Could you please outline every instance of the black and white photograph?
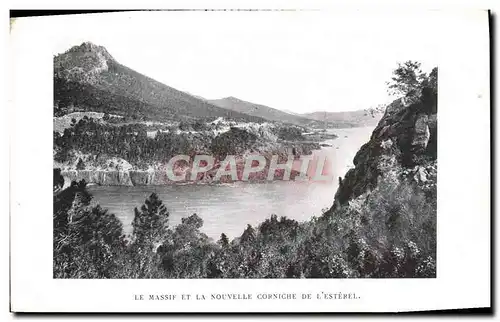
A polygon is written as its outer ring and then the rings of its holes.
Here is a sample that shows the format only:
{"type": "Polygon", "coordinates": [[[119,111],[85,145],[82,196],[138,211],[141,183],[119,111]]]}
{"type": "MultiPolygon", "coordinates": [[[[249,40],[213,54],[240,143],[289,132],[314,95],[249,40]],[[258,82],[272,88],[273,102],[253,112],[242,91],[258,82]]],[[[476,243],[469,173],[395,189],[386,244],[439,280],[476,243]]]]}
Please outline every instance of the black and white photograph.
{"type": "MultiPolygon", "coordinates": [[[[46,142],[30,152],[32,171],[43,172],[45,178],[53,177],[51,193],[45,181],[32,180],[45,186],[40,214],[46,224],[28,229],[40,231],[52,241],[43,244],[43,272],[49,283],[87,288],[94,283],[132,283],[155,280],[156,290],[143,287],[128,292],[130,284],[120,284],[121,305],[133,310],[148,301],[145,310],[162,311],[159,303],[192,301],[193,311],[203,311],[201,302],[233,301],[252,302],[248,310],[281,311],[294,309],[269,308],[273,301],[319,301],[312,311],[325,310],[325,305],[347,305],[349,312],[376,294],[353,286],[371,282],[437,284],[451,266],[442,259],[451,257],[438,241],[447,239],[451,213],[440,214],[450,206],[449,189],[438,189],[444,181],[451,185],[448,151],[455,146],[445,128],[454,121],[441,95],[451,95],[446,80],[455,77],[443,63],[445,55],[443,13],[431,10],[392,12],[381,10],[328,11],[314,10],[161,10],[63,14],[34,17],[11,18],[11,38],[18,34],[16,61],[26,60],[36,43],[42,43],[44,90],[51,103],[38,106],[44,127],[28,132],[46,142]],[[309,294],[278,286],[285,280],[311,280],[309,294]],[[178,292],[184,280],[192,285],[210,285],[199,279],[218,279],[218,288],[178,292]],[[222,291],[226,281],[257,283],[252,290],[233,284],[231,291],[222,291]]],[[[476,124],[485,130],[490,92],[473,93],[476,103],[487,107],[477,112],[476,124]]],[[[17,217],[15,247],[28,232],[20,234],[21,217],[17,217]]],[[[488,16],[478,13],[469,20],[478,25],[488,16]]],[[[17,174],[24,171],[19,164],[11,163],[17,174]]],[[[469,82],[484,74],[470,72],[469,82]]],[[[408,306],[392,303],[404,311],[408,306]]],[[[473,135],[466,129],[460,136],[473,135]]],[[[486,221],[489,213],[481,210],[486,221]]]]}
{"type": "Polygon", "coordinates": [[[265,35],[224,30],[224,41],[217,40],[220,34],[208,31],[193,39],[171,39],[161,13],[124,13],[89,16],[88,38],[80,44],[81,35],[64,39],[70,47],[54,54],[54,278],[301,278],[436,277],[437,120],[438,68],[432,47],[412,52],[414,38],[410,37],[380,52],[383,42],[365,58],[367,43],[346,44],[346,32],[324,30],[312,39],[306,30],[275,29],[265,35]],[[158,37],[137,42],[125,29],[117,37],[105,38],[100,23],[113,21],[128,18],[132,28],[143,19],[157,19],[158,37]],[[337,45],[321,51],[326,40],[337,45]],[[387,49],[400,51],[389,56],[387,49]],[[332,66],[323,65],[329,57],[332,66]]]}

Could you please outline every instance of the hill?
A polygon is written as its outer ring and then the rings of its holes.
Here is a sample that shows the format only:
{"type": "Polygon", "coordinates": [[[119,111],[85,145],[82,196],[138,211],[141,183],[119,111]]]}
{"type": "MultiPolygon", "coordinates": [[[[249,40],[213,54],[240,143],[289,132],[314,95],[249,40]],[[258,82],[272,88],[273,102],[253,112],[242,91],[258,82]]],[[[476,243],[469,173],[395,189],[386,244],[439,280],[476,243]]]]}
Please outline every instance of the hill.
{"type": "Polygon", "coordinates": [[[87,42],[77,46],[73,47],[64,53],[54,57],[54,112],[56,116],[76,111],[88,111],[112,113],[137,119],[176,120],[182,119],[211,117],[223,117],[236,120],[262,122],[261,118],[222,108],[189,94],[163,84],[153,79],[139,73],[117,62],[104,47],[87,42]]]}
{"type": "MultiPolygon", "coordinates": [[[[333,206],[320,216],[301,222],[274,214],[256,226],[248,224],[240,235],[231,240],[223,232],[218,241],[211,240],[203,231],[203,218],[195,214],[181,219],[181,223],[174,227],[161,224],[169,221],[169,213],[156,193],[151,194],[140,208],[135,208],[131,243],[123,242],[127,236],[119,219],[91,201],[91,196],[84,185],[86,181],[72,182],[69,187],[54,194],[54,238],[53,277],[58,278],[239,278],[436,278],[437,251],[436,227],[437,213],[437,86],[423,87],[421,95],[404,97],[390,104],[368,142],[358,152],[354,160],[355,168],[350,170],[340,182],[333,206]]],[[[258,140],[259,136],[233,129],[213,147],[228,147],[227,142],[236,142],[244,136],[243,144],[258,140]]],[[[59,170],[54,169],[54,187],[60,187],[64,181],[59,170]]]]}
{"type": "Polygon", "coordinates": [[[257,104],[239,99],[234,97],[228,97],[220,99],[210,100],[208,102],[223,108],[257,117],[263,118],[270,121],[275,121],[288,123],[303,126],[320,126],[321,124],[315,120],[306,118],[301,116],[288,113],[263,105],[257,104]]]}
{"type": "Polygon", "coordinates": [[[358,110],[354,111],[334,112],[316,112],[301,114],[301,116],[307,118],[315,120],[322,121],[326,120],[329,124],[329,127],[351,127],[372,126],[376,126],[381,118],[383,114],[382,112],[362,110],[358,110]]]}

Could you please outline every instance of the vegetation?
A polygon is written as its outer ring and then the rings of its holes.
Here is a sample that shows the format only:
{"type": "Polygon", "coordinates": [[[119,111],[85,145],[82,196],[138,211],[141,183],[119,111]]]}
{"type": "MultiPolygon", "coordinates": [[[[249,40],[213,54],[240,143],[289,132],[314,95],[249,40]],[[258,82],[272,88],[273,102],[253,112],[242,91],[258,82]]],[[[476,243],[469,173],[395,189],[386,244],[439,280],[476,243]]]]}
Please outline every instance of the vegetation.
{"type": "Polygon", "coordinates": [[[289,140],[293,141],[298,140],[304,140],[304,138],[302,135],[302,130],[299,128],[289,126],[291,127],[283,127],[278,129],[277,134],[279,139],[285,140],[289,140]]]}
{"type": "Polygon", "coordinates": [[[71,186],[54,196],[53,237],[53,248],[54,254],[53,261],[55,278],[110,278],[115,277],[120,264],[118,260],[121,251],[126,247],[121,223],[118,218],[97,205],[90,205],[91,197],[85,189],[85,182],[73,183],[71,186]]]}
{"type": "Polygon", "coordinates": [[[264,122],[262,118],[218,107],[208,102],[158,82],[127,67],[114,60],[104,47],[88,43],[83,43],[54,58],[54,102],[56,102],[54,109],[55,115],[59,116],[75,110],[105,112],[141,120],[182,120],[206,117],[221,117],[250,122],[264,122]]]}
{"type": "Polygon", "coordinates": [[[421,63],[409,60],[403,63],[399,63],[397,68],[393,72],[392,80],[387,83],[388,87],[388,92],[392,95],[406,98],[414,101],[423,96],[423,90],[431,88],[436,95],[437,93],[437,74],[438,70],[436,66],[428,75],[421,70],[421,63]]]}
{"type": "MultiPolygon", "coordinates": [[[[55,278],[351,278],[436,277],[436,156],[425,151],[415,156],[422,159],[412,169],[396,161],[397,150],[391,150],[392,143],[371,140],[359,150],[373,163],[360,164],[359,156],[355,157],[356,170],[347,172],[372,181],[354,195],[350,192],[322,215],[303,222],[273,215],[255,227],[248,225],[241,235],[231,240],[223,233],[218,241],[214,241],[202,232],[203,220],[195,214],[181,220],[180,225],[170,227],[168,207],[153,193],[145,201],[144,205],[135,209],[131,235],[125,235],[122,224],[118,218],[93,202],[84,182],[74,182],[63,191],[64,181],[59,170],[54,170],[53,273],[55,278]],[[371,153],[380,154],[386,148],[393,153],[375,160],[371,153]]],[[[84,118],[76,122],[61,135],[55,131],[56,160],[67,160],[72,149],[95,155],[119,156],[137,163],[168,158],[174,154],[189,154],[195,150],[199,153],[201,147],[220,155],[236,153],[236,148],[251,148],[258,136],[237,128],[216,137],[210,144],[190,141],[182,135],[158,132],[155,138],[149,138],[144,127],[138,124],[115,126],[84,118]]],[[[402,104],[401,114],[434,115],[436,111],[437,81],[437,68],[428,75],[421,74],[417,62],[398,66],[391,87],[409,99],[411,104],[402,104]]],[[[415,126],[415,119],[398,118],[401,134],[415,126]]],[[[339,181],[341,189],[352,190],[347,177],[339,181]]],[[[281,137],[300,134],[294,130],[282,133],[281,137]]],[[[429,138],[427,149],[438,150],[429,138]]],[[[87,167],[80,158],[77,168],[87,167]]]]}
{"type": "Polygon", "coordinates": [[[227,155],[235,155],[243,153],[244,151],[248,149],[257,141],[258,137],[254,134],[241,129],[236,128],[232,127],[228,132],[223,133],[215,138],[212,142],[210,148],[212,153],[223,158],[227,155]]]}
{"type": "MultiPolygon", "coordinates": [[[[71,160],[75,151],[94,156],[95,164],[103,163],[110,158],[115,157],[121,158],[140,168],[158,162],[168,161],[172,157],[179,154],[190,155],[209,153],[217,157],[223,158],[227,155],[237,155],[255,147],[259,143],[265,144],[258,136],[245,130],[234,127],[228,131],[214,137],[187,132],[177,133],[174,128],[167,131],[158,131],[154,137],[147,136],[147,126],[143,124],[125,124],[117,125],[100,122],[92,118],[85,117],[76,122],[76,119],[70,127],[65,129],[62,135],[54,131],[55,161],[64,162],[71,160]]],[[[186,131],[207,130],[210,126],[216,129],[217,125],[210,125],[200,122],[183,122],[178,126],[186,131]]],[[[84,170],[86,165],[80,158],[76,166],[77,170],[84,170]]]]}
{"type": "Polygon", "coordinates": [[[196,214],[184,219],[176,228],[168,225],[169,212],[154,192],[139,210],[135,209],[132,236],[125,236],[120,221],[97,205],[91,205],[91,197],[85,189],[85,182],[75,183],[54,198],[54,277],[59,278],[300,278],[407,277],[435,277],[436,253],[436,216],[435,197],[430,199],[410,181],[397,178],[386,178],[377,188],[365,197],[339,209],[302,223],[286,218],[273,215],[255,228],[248,225],[241,235],[231,241],[224,233],[216,243],[200,231],[204,222],[196,214]]]}
{"type": "MultiPolygon", "coordinates": [[[[70,160],[72,151],[79,151],[86,154],[93,154],[97,161],[113,157],[118,157],[126,160],[132,164],[140,167],[153,162],[168,160],[174,155],[179,154],[193,155],[197,152],[208,151],[210,140],[202,140],[184,133],[178,134],[171,132],[158,132],[154,138],[147,136],[146,126],[141,124],[127,124],[119,126],[111,125],[96,121],[92,118],[83,118],[72,126],[65,129],[63,135],[54,131],[54,143],[56,150],[55,161],[64,162],[70,160]]],[[[80,169],[84,165],[81,159],[76,167],[80,169]]]]}

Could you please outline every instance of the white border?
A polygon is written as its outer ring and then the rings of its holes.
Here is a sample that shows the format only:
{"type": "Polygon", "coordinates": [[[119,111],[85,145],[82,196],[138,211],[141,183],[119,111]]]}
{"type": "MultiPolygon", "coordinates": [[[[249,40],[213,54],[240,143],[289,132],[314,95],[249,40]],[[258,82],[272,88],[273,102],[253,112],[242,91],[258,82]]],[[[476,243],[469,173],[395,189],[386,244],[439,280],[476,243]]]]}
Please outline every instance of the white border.
{"type": "Polygon", "coordinates": [[[438,258],[438,278],[419,280],[398,279],[386,280],[157,280],[52,280],[52,207],[51,180],[52,152],[49,147],[52,143],[52,56],[45,37],[29,37],[29,42],[22,33],[10,39],[13,57],[13,115],[11,126],[11,303],[13,311],[49,312],[54,311],[132,312],[136,311],[153,312],[181,311],[186,312],[252,312],[349,311],[353,312],[406,311],[490,306],[490,223],[489,58],[489,54],[486,12],[456,11],[444,13],[442,35],[439,82],[438,258]],[[354,292],[361,296],[361,300],[341,302],[319,301],[215,302],[136,302],[132,300],[134,293],[164,293],[173,291],[208,292],[270,292],[278,290],[295,292],[318,290],[354,292]]]}

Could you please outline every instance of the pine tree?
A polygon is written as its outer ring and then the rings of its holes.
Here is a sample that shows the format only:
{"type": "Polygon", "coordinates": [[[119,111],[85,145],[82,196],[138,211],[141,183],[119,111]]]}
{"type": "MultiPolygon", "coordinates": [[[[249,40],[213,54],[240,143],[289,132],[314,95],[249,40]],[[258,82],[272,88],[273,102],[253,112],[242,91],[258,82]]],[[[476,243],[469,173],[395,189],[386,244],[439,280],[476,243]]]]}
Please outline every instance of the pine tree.
{"type": "Polygon", "coordinates": [[[255,239],[255,231],[253,227],[249,224],[248,223],[247,227],[241,236],[241,243],[243,243],[244,244],[253,242],[255,239]]]}
{"type": "Polygon", "coordinates": [[[76,166],[76,169],[79,170],[83,170],[85,169],[85,165],[82,159],[80,158],[76,166]]]}
{"type": "Polygon", "coordinates": [[[229,245],[229,240],[226,234],[222,233],[221,232],[219,243],[222,247],[228,247],[229,245]]]}
{"type": "Polygon", "coordinates": [[[97,206],[91,204],[92,197],[87,191],[83,180],[78,183],[72,182],[70,187],[62,191],[54,197],[53,236],[53,277],[58,278],[113,278],[120,267],[116,264],[117,254],[123,251],[124,242],[122,224],[116,216],[97,206]]]}
{"type": "Polygon", "coordinates": [[[389,94],[398,96],[402,96],[411,99],[417,98],[420,94],[422,82],[426,79],[426,75],[421,69],[421,63],[416,61],[407,61],[403,63],[398,63],[398,67],[393,71],[393,76],[390,82],[387,83],[388,87],[389,94]]]}
{"type": "Polygon", "coordinates": [[[136,244],[142,246],[151,246],[155,243],[161,242],[161,240],[165,235],[167,230],[169,214],[165,206],[156,193],[152,193],[145,201],[140,210],[135,207],[135,215],[132,223],[133,229],[133,236],[136,244]]]}
{"type": "Polygon", "coordinates": [[[163,202],[159,199],[156,193],[152,193],[145,201],[140,210],[134,208],[135,214],[132,224],[133,227],[132,242],[129,254],[131,255],[130,262],[133,264],[131,270],[133,278],[151,278],[161,276],[160,268],[161,264],[161,256],[158,252],[162,247],[168,237],[167,232],[169,214],[163,202]]]}
{"type": "Polygon", "coordinates": [[[64,178],[61,174],[61,170],[60,168],[57,168],[53,169],[53,190],[54,192],[60,190],[64,185],[64,178]]]}

